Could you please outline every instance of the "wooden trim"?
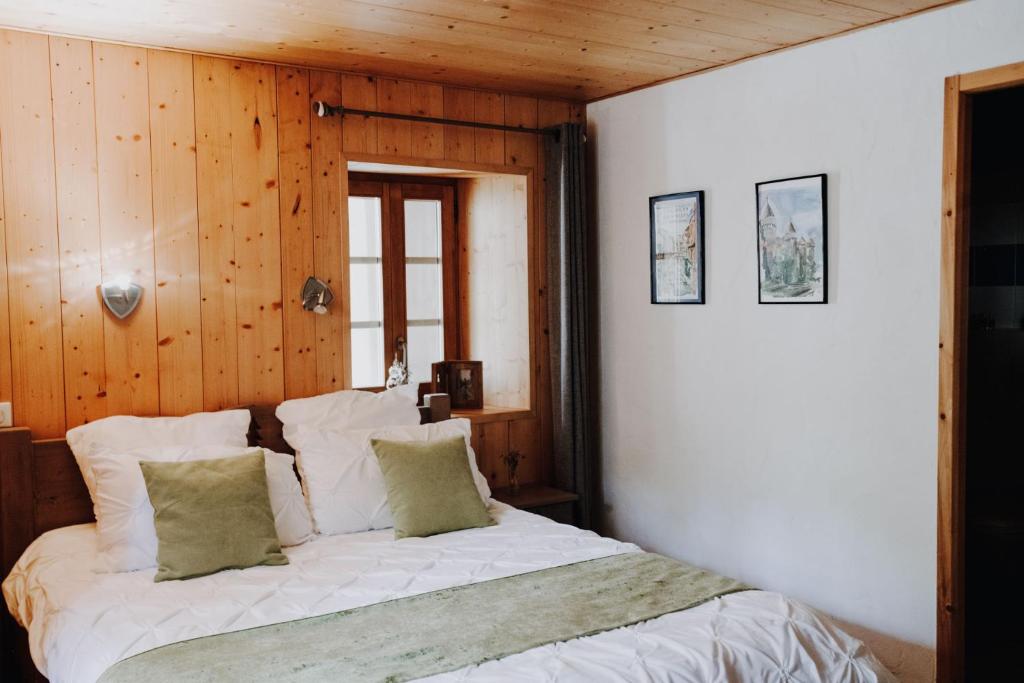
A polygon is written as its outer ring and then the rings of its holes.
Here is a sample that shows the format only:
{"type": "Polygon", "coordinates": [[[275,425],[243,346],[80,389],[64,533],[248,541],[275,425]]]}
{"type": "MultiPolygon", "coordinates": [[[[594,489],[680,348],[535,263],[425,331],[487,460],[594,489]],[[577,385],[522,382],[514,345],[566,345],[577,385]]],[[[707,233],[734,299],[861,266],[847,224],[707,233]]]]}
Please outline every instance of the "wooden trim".
{"type": "Polygon", "coordinates": [[[397,346],[396,341],[399,336],[408,340],[405,250],[405,229],[404,188],[400,185],[385,183],[386,198],[381,202],[388,205],[387,221],[382,221],[383,263],[385,286],[383,294],[385,316],[384,331],[385,373],[390,365],[397,346]]]}
{"type": "Polygon", "coordinates": [[[481,424],[493,422],[505,422],[535,418],[534,412],[530,409],[520,409],[490,406],[486,406],[482,408],[470,409],[457,409],[452,411],[452,417],[469,419],[472,424],[481,424]]]}
{"type": "Polygon", "coordinates": [[[459,355],[459,322],[458,289],[460,280],[458,254],[458,232],[456,228],[456,186],[453,184],[442,187],[441,257],[442,261],[442,317],[444,329],[444,356],[446,360],[457,359],[459,355]]]}
{"type": "Polygon", "coordinates": [[[1008,88],[1024,84],[1024,62],[1016,63],[959,75],[959,89],[961,93],[977,93],[995,89],[1008,88]]]}
{"type": "Polygon", "coordinates": [[[349,189],[349,196],[376,197],[383,197],[383,183],[363,177],[356,177],[355,174],[350,174],[349,189]]]}
{"type": "Polygon", "coordinates": [[[339,261],[333,266],[341,284],[340,319],[337,323],[340,327],[337,337],[342,346],[342,366],[344,374],[344,388],[352,388],[352,355],[350,333],[351,325],[350,274],[348,266],[350,247],[350,234],[348,204],[349,190],[349,181],[344,158],[339,154],[338,163],[340,243],[339,261]]]}
{"type": "MultiPolygon", "coordinates": [[[[401,195],[402,199],[422,199],[443,201],[444,197],[443,187],[439,186],[441,184],[429,182],[431,178],[405,176],[405,180],[392,181],[392,185],[399,185],[401,189],[401,195]]],[[[445,185],[455,185],[452,181],[445,185]]]]}
{"type": "MultiPolygon", "coordinates": [[[[490,174],[527,175],[533,171],[533,166],[512,165],[448,159],[430,159],[419,157],[414,157],[367,153],[350,153],[346,153],[346,162],[354,162],[373,163],[397,166],[407,166],[444,169],[463,172],[490,174]]],[[[410,179],[417,176],[402,176],[410,179]]]]}
{"type": "Polygon", "coordinates": [[[962,411],[965,332],[964,300],[966,285],[965,255],[967,251],[967,233],[965,189],[967,175],[967,101],[960,89],[960,76],[950,76],[945,82],[945,101],[940,299],[938,438],[937,599],[937,682],[954,683],[963,680],[964,607],[963,598],[964,460],[963,456],[964,422],[962,411]]]}
{"type": "Polygon", "coordinates": [[[939,365],[937,483],[937,592],[936,677],[937,683],[959,683],[964,680],[965,610],[965,480],[966,464],[965,363],[967,348],[967,296],[969,243],[971,94],[1024,84],[1024,61],[1014,64],[948,77],[945,82],[942,187],[939,365]]]}
{"type": "Polygon", "coordinates": [[[348,171],[350,182],[362,181],[380,183],[380,182],[399,183],[406,183],[434,185],[448,185],[453,186],[457,183],[455,178],[444,176],[418,176],[410,174],[390,173],[377,173],[362,171],[348,171]]]}
{"type": "MultiPolygon", "coordinates": [[[[535,176],[532,170],[526,174],[526,185],[525,190],[527,206],[527,242],[528,324],[529,329],[528,342],[528,352],[530,365],[529,404],[532,416],[536,416],[538,408],[538,397],[540,393],[540,377],[542,364],[537,362],[539,353],[537,335],[535,334],[538,317],[541,312],[546,316],[546,308],[541,309],[540,293],[547,290],[547,283],[542,278],[538,262],[538,254],[546,255],[547,245],[542,243],[538,230],[538,224],[535,218],[537,200],[534,189],[535,176]]],[[[543,149],[538,149],[538,155],[543,154],[543,149]]],[[[546,325],[541,328],[546,329],[546,325]]]]}

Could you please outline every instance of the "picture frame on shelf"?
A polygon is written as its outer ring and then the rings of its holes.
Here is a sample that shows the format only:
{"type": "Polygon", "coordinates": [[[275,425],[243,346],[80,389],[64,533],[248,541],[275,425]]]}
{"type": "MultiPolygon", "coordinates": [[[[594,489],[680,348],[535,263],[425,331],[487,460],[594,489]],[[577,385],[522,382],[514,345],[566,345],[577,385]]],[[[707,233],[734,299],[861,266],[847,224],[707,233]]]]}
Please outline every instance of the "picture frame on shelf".
{"type": "Polygon", "coordinates": [[[451,360],[432,363],[431,393],[445,393],[450,396],[452,409],[478,409],[483,408],[483,393],[482,362],[469,360],[451,360]]]}

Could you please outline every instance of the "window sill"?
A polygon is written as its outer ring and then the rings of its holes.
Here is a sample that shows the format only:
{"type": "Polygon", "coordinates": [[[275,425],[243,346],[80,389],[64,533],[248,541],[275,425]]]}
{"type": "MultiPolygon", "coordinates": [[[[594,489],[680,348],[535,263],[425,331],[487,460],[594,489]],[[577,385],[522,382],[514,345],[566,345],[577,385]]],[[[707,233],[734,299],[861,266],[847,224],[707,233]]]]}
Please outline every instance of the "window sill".
{"type": "Polygon", "coordinates": [[[533,413],[530,409],[520,408],[510,408],[490,406],[484,406],[483,408],[473,409],[452,409],[451,414],[453,418],[468,418],[472,424],[477,424],[524,419],[533,417],[533,413]]]}

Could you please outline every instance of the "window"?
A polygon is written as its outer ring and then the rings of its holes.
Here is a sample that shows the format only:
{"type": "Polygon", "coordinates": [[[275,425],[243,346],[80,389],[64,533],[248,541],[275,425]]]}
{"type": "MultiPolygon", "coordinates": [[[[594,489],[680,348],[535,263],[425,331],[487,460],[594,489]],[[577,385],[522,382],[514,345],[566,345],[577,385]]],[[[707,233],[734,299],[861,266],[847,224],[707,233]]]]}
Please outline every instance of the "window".
{"type": "Polygon", "coordinates": [[[431,363],[456,356],[456,301],[454,204],[455,188],[453,183],[419,179],[414,182],[377,179],[372,176],[351,174],[349,193],[349,247],[352,372],[352,386],[359,388],[382,387],[400,337],[407,340],[407,359],[412,383],[429,383],[431,363]]]}
{"type": "Polygon", "coordinates": [[[383,264],[382,260],[381,201],[379,197],[349,196],[349,267],[351,326],[351,345],[353,362],[352,375],[353,387],[364,387],[380,385],[385,372],[384,355],[383,264]]]}

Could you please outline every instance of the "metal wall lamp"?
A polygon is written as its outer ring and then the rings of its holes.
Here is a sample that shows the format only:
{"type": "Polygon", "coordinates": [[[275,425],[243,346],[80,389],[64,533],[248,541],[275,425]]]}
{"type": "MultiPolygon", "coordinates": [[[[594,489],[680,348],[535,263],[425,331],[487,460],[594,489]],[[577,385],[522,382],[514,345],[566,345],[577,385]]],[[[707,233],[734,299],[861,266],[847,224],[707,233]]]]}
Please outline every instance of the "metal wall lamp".
{"type": "Polygon", "coordinates": [[[144,289],[141,285],[131,281],[129,275],[121,275],[114,279],[103,283],[99,287],[102,300],[107,309],[116,317],[123,320],[133,313],[141,301],[144,289]]]}
{"type": "Polygon", "coordinates": [[[334,297],[333,293],[328,285],[324,282],[316,277],[310,276],[303,285],[301,296],[303,309],[322,315],[327,313],[329,304],[333,301],[334,297]]]}

